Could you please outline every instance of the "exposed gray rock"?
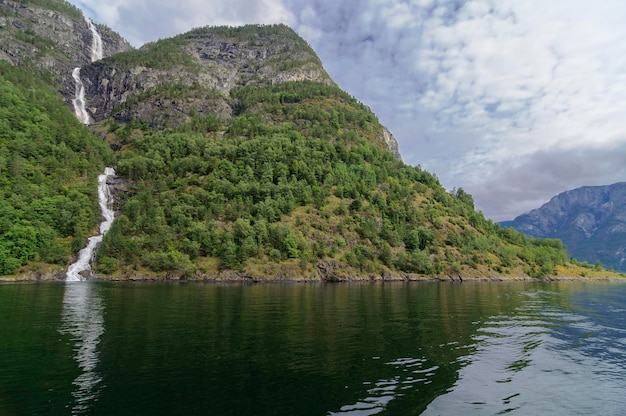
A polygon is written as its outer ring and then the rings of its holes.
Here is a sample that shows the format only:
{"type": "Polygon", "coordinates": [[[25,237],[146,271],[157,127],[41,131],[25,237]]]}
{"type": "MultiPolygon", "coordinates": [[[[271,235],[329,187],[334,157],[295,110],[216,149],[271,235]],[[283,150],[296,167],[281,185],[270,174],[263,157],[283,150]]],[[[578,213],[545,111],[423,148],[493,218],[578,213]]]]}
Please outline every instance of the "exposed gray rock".
{"type": "Polygon", "coordinates": [[[317,268],[317,272],[318,276],[321,281],[343,281],[349,279],[349,274],[344,271],[341,264],[333,259],[328,261],[322,261],[318,263],[317,268]]]}
{"type": "Polygon", "coordinates": [[[402,157],[399,149],[399,145],[397,141],[390,131],[385,127],[383,125],[383,130],[381,139],[385,142],[389,150],[398,160],[402,161],[402,157]]]}
{"type": "MultiPolygon", "coordinates": [[[[228,96],[233,88],[254,83],[280,83],[290,81],[310,80],[329,84],[333,83],[313,51],[287,36],[265,35],[261,29],[256,37],[237,41],[229,37],[213,33],[208,29],[198,29],[177,37],[173,41],[179,44],[178,49],[183,51],[184,62],[167,69],[141,64],[129,64],[119,59],[106,59],[83,67],[81,71],[85,85],[88,108],[93,118],[97,122],[112,116],[119,122],[127,122],[133,119],[160,128],[184,123],[191,112],[201,115],[212,113],[225,120],[233,117],[233,104],[228,96]],[[170,94],[163,94],[159,89],[169,84],[190,87],[192,92],[179,99],[172,99],[170,94]]],[[[139,53],[158,47],[156,42],[140,48],[139,53]]],[[[68,92],[66,99],[70,100],[73,93],[68,92]]]]}
{"type": "MultiPolygon", "coordinates": [[[[55,80],[61,84],[73,94],[74,83],[71,76],[72,68],[90,63],[90,50],[92,39],[92,34],[79,9],[68,3],[57,4],[58,11],[40,7],[30,4],[24,4],[6,0],[0,0],[0,59],[10,62],[15,65],[31,65],[50,72],[55,80]]],[[[103,39],[105,56],[132,49],[128,42],[114,32],[103,26],[97,26],[103,39]]]]}
{"type": "MultiPolygon", "coordinates": [[[[51,3],[49,8],[6,0],[0,0],[0,58],[16,65],[31,65],[49,72],[53,81],[58,83],[68,106],[72,107],[76,88],[72,73],[73,68],[81,66],[81,79],[85,87],[86,107],[95,123],[113,116],[117,122],[125,123],[133,120],[159,128],[171,127],[188,122],[191,114],[204,115],[213,114],[226,121],[236,116],[237,104],[229,97],[233,88],[257,83],[272,84],[305,80],[334,84],[318,57],[308,44],[287,26],[279,25],[279,30],[266,31],[262,25],[245,27],[241,32],[207,28],[196,29],[165,41],[174,43],[185,59],[171,67],[163,68],[126,57],[118,58],[120,52],[140,53],[162,46],[161,42],[150,43],[135,51],[126,40],[104,25],[96,25],[102,39],[104,60],[91,63],[92,33],[80,10],[67,2],[51,3]],[[180,98],[166,89],[168,85],[184,85],[189,89],[180,98]]],[[[384,126],[378,137],[396,157],[401,160],[397,141],[384,126]]]]}

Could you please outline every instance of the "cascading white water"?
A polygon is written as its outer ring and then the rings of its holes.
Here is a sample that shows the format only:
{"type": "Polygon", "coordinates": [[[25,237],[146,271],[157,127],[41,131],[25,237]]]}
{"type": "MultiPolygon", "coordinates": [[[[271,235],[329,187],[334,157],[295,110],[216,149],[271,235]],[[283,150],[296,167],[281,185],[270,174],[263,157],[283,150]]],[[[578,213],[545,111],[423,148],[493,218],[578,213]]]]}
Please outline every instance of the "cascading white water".
{"type": "MultiPolygon", "coordinates": [[[[114,218],[114,213],[110,208],[110,201],[111,197],[107,182],[108,176],[112,176],[116,174],[112,168],[107,167],[104,171],[98,178],[98,188],[99,202],[101,213],[103,220],[100,225],[99,234],[88,239],[88,244],[78,254],[78,260],[69,266],[66,276],[66,281],[79,281],[83,279],[81,273],[87,271],[91,272],[91,268],[90,264],[96,248],[102,241],[104,235],[110,228],[114,218]]],[[[80,122],[87,125],[91,123],[92,119],[86,109],[85,92],[84,86],[80,77],[80,67],[74,69],[72,75],[76,84],[76,93],[73,102],[75,113],[80,122]]],[[[86,18],[86,21],[92,33],[91,61],[102,59],[103,54],[102,40],[92,21],[86,18]]]]}
{"type": "MultiPolygon", "coordinates": [[[[85,88],[80,76],[81,68],[79,67],[73,69],[72,75],[75,82],[75,96],[73,102],[75,113],[80,122],[87,125],[92,123],[92,119],[86,109],[85,88]]],[[[101,37],[92,21],[86,17],[85,20],[92,34],[92,43],[90,53],[92,63],[93,62],[102,59],[103,55],[103,46],[101,37]]]]}
{"type": "Polygon", "coordinates": [[[104,170],[104,174],[99,176],[99,188],[98,186],[99,202],[103,219],[100,225],[100,233],[103,235],[109,231],[114,219],[114,211],[110,208],[112,197],[110,189],[107,183],[107,178],[110,176],[115,176],[115,172],[113,168],[107,167],[104,170]]]}
{"type": "Polygon", "coordinates": [[[101,37],[92,21],[87,18],[85,19],[92,34],[91,58],[92,62],[102,59],[103,55],[103,45],[101,37]]]}
{"type": "Polygon", "coordinates": [[[80,75],[81,68],[78,67],[73,69],[72,75],[75,81],[76,90],[75,94],[75,98],[73,100],[74,110],[76,115],[80,122],[87,125],[91,124],[92,120],[89,114],[86,109],[85,102],[85,93],[84,86],[81,80],[80,75]]]}
{"type": "Polygon", "coordinates": [[[66,276],[66,281],[79,281],[83,279],[80,273],[86,271],[91,272],[91,268],[90,264],[92,260],[95,250],[102,241],[104,236],[109,230],[114,219],[114,211],[110,209],[111,194],[107,182],[107,177],[116,175],[112,168],[107,167],[103,174],[99,175],[98,180],[98,187],[99,203],[103,220],[100,224],[99,230],[99,234],[89,238],[87,246],[80,250],[77,261],[69,266],[66,276]]]}
{"type": "MultiPolygon", "coordinates": [[[[79,284],[71,283],[66,285],[63,306],[63,323],[60,329],[61,334],[71,335],[74,342],[74,357],[81,372],[73,381],[74,389],[71,394],[74,398],[71,414],[88,414],[93,403],[97,402],[100,392],[104,387],[101,376],[97,371],[99,360],[98,344],[104,331],[104,307],[95,287],[87,283],[79,284]]],[[[86,272],[91,273],[91,263],[96,249],[110,228],[114,219],[114,212],[110,209],[111,193],[107,183],[108,177],[116,174],[112,168],[106,167],[103,174],[98,176],[98,197],[102,220],[99,227],[99,234],[89,238],[87,246],[79,252],[77,261],[69,266],[66,276],[66,282],[80,282],[86,272]]],[[[92,120],[85,106],[85,89],[80,77],[80,68],[74,68],[72,75],[76,83],[76,95],[73,101],[76,115],[81,123],[90,124],[92,120]]],[[[91,54],[92,61],[102,59],[102,41],[93,23],[86,19],[88,25],[93,35],[91,54]]]]}

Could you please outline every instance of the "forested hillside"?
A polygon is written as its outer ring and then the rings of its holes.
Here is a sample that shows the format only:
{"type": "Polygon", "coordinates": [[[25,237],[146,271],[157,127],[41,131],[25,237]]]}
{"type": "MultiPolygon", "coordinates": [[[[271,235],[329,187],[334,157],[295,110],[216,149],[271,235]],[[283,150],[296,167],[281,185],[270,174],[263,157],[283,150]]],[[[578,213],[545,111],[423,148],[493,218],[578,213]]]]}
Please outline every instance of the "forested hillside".
{"type": "Polygon", "coordinates": [[[11,274],[27,263],[52,264],[65,267],[68,261],[85,243],[86,238],[98,223],[99,215],[95,183],[97,174],[103,169],[105,161],[111,161],[112,152],[102,141],[77,121],[75,116],[55,90],[38,79],[36,71],[13,67],[5,62],[0,61],[0,274],[11,274]]]}
{"type": "MultiPolygon", "coordinates": [[[[73,62],[70,53],[49,71],[41,67],[42,60],[7,59],[13,64],[0,63],[0,274],[24,275],[31,272],[58,276],[95,231],[98,218],[96,175],[106,166],[116,167],[115,206],[117,217],[96,254],[93,270],[100,278],[243,279],[301,279],[320,280],[503,277],[520,278],[579,274],[569,263],[561,241],[533,239],[489,221],[474,208],[473,198],[462,189],[446,191],[433,174],[402,163],[397,152],[397,143],[368,108],[335,85],[308,44],[285,25],[264,26],[254,25],[240,28],[200,28],[92,63],[84,63],[84,49],[73,62]],[[57,82],[60,67],[81,66],[88,111],[95,122],[89,128],[81,125],[72,112],[71,73],[61,87],[57,82]]],[[[46,2],[22,2],[21,16],[40,16],[24,28],[42,37],[51,31],[38,30],[37,23],[53,28],[58,20],[76,22],[77,15],[63,15],[67,2],[50,0],[57,5],[52,15],[41,12],[46,2]]],[[[119,35],[107,33],[104,50],[126,49],[119,35]]],[[[90,42],[82,24],[75,23],[82,31],[80,49],[90,42]]],[[[24,36],[3,32],[8,38],[24,36]]]]}
{"type": "Polygon", "coordinates": [[[108,139],[119,146],[117,172],[131,181],[132,192],[127,195],[123,209],[97,255],[97,271],[106,275],[160,275],[189,278],[218,276],[225,270],[256,278],[302,278],[336,280],[355,278],[402,278],[408,275],[463,275],[528,274],[534,276],[548,275],[567,260],[561,242],[528,239],[511,230],[504,230],[475,211],[471,196],[460,190],[448,194],[432,174],[403,164],[387,150],[377,136],[379,122],[369,110],[337,87],[309,81],[233,89],[231,96],[239,115],[227,123],[214,116],[192,117],[190,121],[173,129],[156,130],[146,125],[120,125],[111,120],[107,122],[108,139]]]}

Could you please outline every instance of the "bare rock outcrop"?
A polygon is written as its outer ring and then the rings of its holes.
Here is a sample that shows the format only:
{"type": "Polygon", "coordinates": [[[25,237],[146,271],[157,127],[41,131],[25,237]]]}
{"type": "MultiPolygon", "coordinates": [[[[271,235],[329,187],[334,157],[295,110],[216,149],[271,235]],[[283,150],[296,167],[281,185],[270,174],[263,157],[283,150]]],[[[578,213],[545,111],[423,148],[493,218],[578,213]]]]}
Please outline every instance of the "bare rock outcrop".
{"type": "Polygon", "coordinates": [[[387,145],[388,149],[398,160],[402,161],[402,157],[399,149],[399,145],[396,139],[393,135],[387,128],[383,126],[383,129],[381,138],[385,143],[387,145]]]}
{"type": "MultiPolygon", "coordinates": [[[[72,68],[89,64],[92,35],[80,9],[66,2],[50,3],[52,9],[6,0],[0,0],[0,59],[10,62],[15,65],[31,65],[51,73],[55,81],[60,83],[73,94],[74,85],[71,76],[72,68]]],[[[129,43],[116,33],[102,25],[97,25],[103,39],[104,49],[104,57],[132,49],[129,43]]]]}
{"type": "MultiPolygon", "coordinates": [[[[170,127],[186,122],[190,113],[205,115],[212,113],[224,120],[232,119],[235,105],[230,98],[231,89],[254,83],[265,83],[269,84],[307,80],[333,84],[313,50],[288,27],[280,25],[267,32],[264,26],[250,26],[243,28],[243,34],[234,29],[225,34],[220,28],[197,29],[171,39],[148,44],[133,52],[87,65],[82,68],[88,109],[96,122],[112,117],[119,122],[134,120],[159,128],[170,127]],[[170,62],[154,62],[145,56],[159,49],[167,49],[170,62]]],[[[65,99],[72,99],[69,92],[65,99]]]]}

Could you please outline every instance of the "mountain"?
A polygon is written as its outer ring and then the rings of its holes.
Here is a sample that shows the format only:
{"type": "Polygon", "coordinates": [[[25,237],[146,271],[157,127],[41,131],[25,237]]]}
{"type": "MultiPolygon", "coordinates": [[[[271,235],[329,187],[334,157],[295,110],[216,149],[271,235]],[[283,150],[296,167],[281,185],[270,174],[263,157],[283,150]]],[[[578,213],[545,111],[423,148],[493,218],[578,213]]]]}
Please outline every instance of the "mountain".
{"type": "Polygon", "coordinates": [[[133,49],[113,31],[85,20],[79,10],[62,0],[0,1],[2,48],[0,68],[0,150],[0,275],[62,276],[73,255],[98,228],[97,175],[106,166],[114,166],[118,176],[113,183],[116,218],[94,257],[93,270],[102,278],[219,279],[378,280],[492,278],[518,278],[580,275],[581,269],[566,262],[566,253],[561,241],[528,238],[510,229],[502,229],[475,210],[472,197],[460,189],[447,192],[432,173],[402,163],[396,141],[368,107],[337,87],[310,46],[286,25],[200,28],[133,49]],[[81,125],[72,112],[82,84],[90,126],[81,125]],[[93,39],[102,32],[103,58],[91,63],[93,39]],[[73,67],[80,67],[80,83],[72,77],[73,67]]]}
{"type": "Polygon", "coordinates": [[[626,182],[603,186],[587,186],[561,193],[539,208],[519,216],[512,221],[500,223],[504,227],[512,227],[529,236],[544,238],[558,238],[564,242],[569,254],[578,260],[591,263],[600,262],[605,266],[621,271],[626,271],[626,182]]]}
{"type": "Polygon", "coordinates": [[[34,72],[0,61],[0,275],[17,273],[38,275],[61,274],[72,256],[85,244],[85,239],[97,225],[99,218],[95,180],[106,164],[113,162],[113,155],[110,148],[84,126],[79,123],[56,89],[35,76],[34,72]],[[27,265],[27,269],[20,271],[21,267],[27,265]]]}
{"type": "Polygon", "coordinates": [[[170,127],[185,121],[185,116],[194,106],[201,116],[210,113],[219,115],[223,119],[230,120],[234,116],[229,94],[234,87],[265,83],[275,84],[287,81],[311,80],[327,84],[333,84],[316,55],[305,42],[286,26],[249,26],[241,28],[213,28],[197,29],[182,35],[148,44],[137,50],[116,55],[83,68],[86,79],[86,95],[91,97],[90,108],[96,121],[112,116],[118,121],[127,122],[133,118],[157,128],[170,127]]]}
{"type": "MultiPolygon", "coordinates": [[[[78,67],[91,62],[90,51],[92,40],[92,34],[88,24],[80,10],[66,1],[54,0],[22,0],[18,1],[0,0],[0,60],[7,61],[15,65],[32,67],[49,76],[51,80],[63,85],[73,92],[74,84],[68,76],[74,67],[78,67]]],[[[128,42],[115,32],[103,25],[96,25],[103,41],[103,55],[107,56],[132,49],[128,42]]]]}

